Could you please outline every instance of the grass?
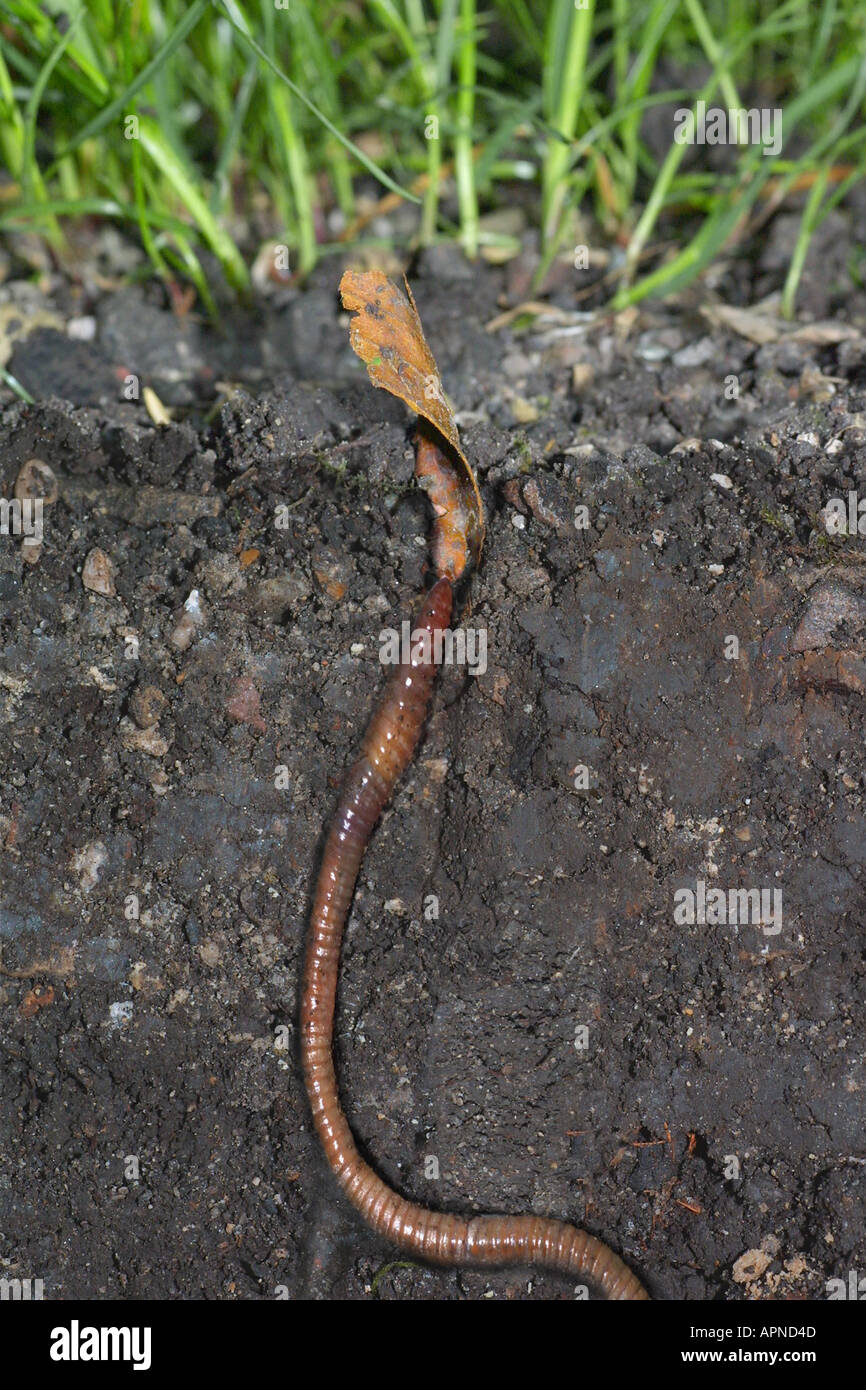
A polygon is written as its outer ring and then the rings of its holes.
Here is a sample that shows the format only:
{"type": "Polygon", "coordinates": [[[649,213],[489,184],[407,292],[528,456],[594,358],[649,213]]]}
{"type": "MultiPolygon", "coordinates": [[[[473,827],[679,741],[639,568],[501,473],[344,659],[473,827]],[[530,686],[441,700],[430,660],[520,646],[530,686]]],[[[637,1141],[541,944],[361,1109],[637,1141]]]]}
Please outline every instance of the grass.
{"type": "Polygon", "coordinates": [[[684,287],[757,226],[768,208],[796,191],[802,221],[783,293],[783,312],[795,313],[798,282],[814,231],[865,172],[866,10],[850,0],[505,0],[279,0],[0,0],[0,154],[10,177],[0,184],[0,228],[36,231],[61,252],[67,218],[108,217],[138,236],[155,274],[190,281],[211,311],[211,260],[236,294],[249,291],[251,261],[266,235],[290,247],[292,267],[301,277],[345,243],[376,244],[363,215],[373,191],[417,206],[416,243],[456,239],[471,258],[499,239],[481,214],[513,202],[515,181],[535,182],[541,277],[558,254],[572,255],[577,215],[591,211],[623,252],[613,302],[618,308],[684,287]],[[773,158],[752,145],[733,146],[719,173],[674,138],[673,107],[694,108],[698,100],[725,107],[780,108],[784,142],[773,158]],[[676,243],[672,254],[653,254],[660,242],[676,243]]]}

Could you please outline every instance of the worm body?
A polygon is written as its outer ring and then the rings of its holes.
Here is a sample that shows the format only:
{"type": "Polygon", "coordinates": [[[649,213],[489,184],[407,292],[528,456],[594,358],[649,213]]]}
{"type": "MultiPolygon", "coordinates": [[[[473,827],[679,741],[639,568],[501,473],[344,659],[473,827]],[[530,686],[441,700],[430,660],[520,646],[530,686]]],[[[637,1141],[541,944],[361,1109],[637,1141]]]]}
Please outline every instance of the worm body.
{"type": "MultiPolygon", "coordinates": [[[[389,1188],[360,1156],[340,1103],[332,1052],[333,1025],[342,934],[367,841],[397,781],[410,762],[423,727],[435,677],[435,664],[413,646],[411,661],[397,668],[369,725],[359,758],[348,773],[326,842],[310,918],[301,1007],[301,1057],[314,1124],[331,1169],[349,1199],[373,1229],[405,1251],[433,1263],[502,1266],[528,1263],[553,1268],[591,1280],[609,1299],[644,1299],[648,1296],[638,1280],[613,1251],[591,1235],[565,1223],[532,1216],[485,1216],[469,1219],[416,1206],[389,1188]]],[[[450,580],[441,577],[427,595],[414,630],[432,635],[448,626],[453,605],[450,580]]]]}

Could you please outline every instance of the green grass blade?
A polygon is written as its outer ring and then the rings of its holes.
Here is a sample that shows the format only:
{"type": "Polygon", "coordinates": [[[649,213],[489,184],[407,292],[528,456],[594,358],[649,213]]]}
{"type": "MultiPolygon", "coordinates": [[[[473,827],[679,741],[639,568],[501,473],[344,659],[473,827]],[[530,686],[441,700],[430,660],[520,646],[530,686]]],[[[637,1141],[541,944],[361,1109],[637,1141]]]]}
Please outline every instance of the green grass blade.
{"type": "Polygon", "coordinates": [[[145,151],[166,179],[189,213],[204,239],[208,243],[220,262],[228,280],[237,290],[246,291],[249,286],[249,275],[244,261],[231,238],[216,220],[198,186],[163,134],[160,126],[151,118],[143,116],[139,118],[139,138],[145,151]]]}
{"type": "Polygon", "coordinates": [[[420,198],[397,184],[388,174],[340,131],[329,119],[284,72],[280,69],[239,21],[237,7],[231,0],[220,0],[221,5],[231,23],[243,40],[278,79],[286,85],[334,137],[386,188],[413,203],[420,203],[420,198]]]}
{"type": "Polygon", "coordinates": [[[55,160],[51,168],[86,141],[101,133],[110,124],[129,111],[136,96],[153,78],[158,71],[184,42],[189,34],[210,6],[211,0],[194,0],[192,5],[155,55],[119,95],[96,115],[64,148],[55,160]]]}

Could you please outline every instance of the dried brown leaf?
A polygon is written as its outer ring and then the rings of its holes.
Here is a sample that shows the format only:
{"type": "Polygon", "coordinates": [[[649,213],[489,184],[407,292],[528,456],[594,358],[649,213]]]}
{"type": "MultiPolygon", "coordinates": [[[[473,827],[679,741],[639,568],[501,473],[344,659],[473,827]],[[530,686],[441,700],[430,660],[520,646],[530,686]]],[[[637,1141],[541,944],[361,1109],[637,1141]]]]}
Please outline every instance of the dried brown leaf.
{"type": "Polygon", "coordinates": [[[436,362],[426,342],[411,290],[406,282],[407,297],[379,270],[345,271],[339,288],[344,306],[354,314],[350,330],[351,346],[367,367],[371,383],[404,401],[413,411],[433,427],[440,441],[427,430],[419,431],[419,477],[424,480],[436,510],[439,538],[437,569],[453,579],[459,578],[470,556],[477,561],[484,535],[483,505],[473,471],[461,448],[456,423],[446,397],[436,362]],[[447,547],[442,542],[443,527],[448,529],[450,540],[447,547]]]}

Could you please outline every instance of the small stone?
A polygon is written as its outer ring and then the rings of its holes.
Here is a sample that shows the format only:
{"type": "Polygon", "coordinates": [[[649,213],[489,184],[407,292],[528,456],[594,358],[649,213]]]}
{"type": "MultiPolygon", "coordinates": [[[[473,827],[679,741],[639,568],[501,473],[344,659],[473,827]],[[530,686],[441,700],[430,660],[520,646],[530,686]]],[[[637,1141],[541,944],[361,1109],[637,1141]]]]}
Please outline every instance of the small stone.
{"type": "Polygon", "coordinates": [[[252,679],[247,676],[240,676],[233,682],[231,694],[225,705],[226,714],[235,722],[247,724],[257,732],[263,733],[267,730],[260,711],[260,695],[252,679]]]}
{"type": "Polygon", "coordinates": [[[81,889],[84,893],[90,893],[99,881],[104,867],[108,859],[108,852],[105,845],[100,841],[93,841],[86,845],[73,856],[72,867],[74,871],[78,876],[81,889]]]}
{"type": "Polygon", "coordinates": [[[156,796],[162,796],[168,793],[169,787],[168,777],[165,771],[162,767],[158,767],[152,774],[149,780],[151,788],[156,796]]]}
{"type": "Polygon", "coordinates": [[[586,391],[593,383],[595,372],[591,363],[579,362],[573,365],[572,372],[572,390],[574,394],[579,395],[586,391]]]}
{"type": "Polygon", "coordinates": [[[819,510],[818,515],[820,521],[826,532],[830,535],[849,535],[847,516],[840,514],[838,500],[834,499],[819,510]]]}
{"type": "Polygon", "coordinates": [[[674,353],[672,361],[676,367],[694,367],[703,365],[714,359],[718,352],[718,345],[715,339],[706,336],[685,346],[674,353]]]}
{"type": "Polygon", "coordinates": [[[112,563],[103,550],[95,548],[90,551],[85,560],[82,572],[82,581],[85,588],[92,592],[106,596],[114,596],[116,592],[113,575],[114,571],[112,563]]]}
{"type": "Polygon", "coordinates": [[[866,627],[866,599],[836,581],[825,581],[817,584],[811,592],[805,613],[793,637],[792,650],[799,652],[814,650],[830,645],[835,630],[843,627],[851,634],[861,633],[866,627]]]}
{"type": "Polygon", "coordinates": [[[14,498],[22,503],[22,528],[24,533],[20,549],[21,559],[31,567],[37,563],[42,553],[43,507],[56,501],[58,493],[57,481],[52,469],[41,460],[35,458],[27,461],[18,472],[14,486],[14,498]]]}
{"type": "Polygon", "coordinates": [[[519,396],[514,396],[510,403],[511,412],[515,421],[520,424],[529,424],[538,420],[540,411],[533,403],[519,396]]]}
{"type": "Polygon", "coordinates": [[[178,651],[186,651],[191,644],[197,630],[204,623],[204,616],[201,605],[199,591],[193,588],[184,604],[183,610],[169,640],[178,651]]]}
{"type": "Polygon", "coordinates": [[[671,455],[676,455],[680,453],[695,452],[700,452],[703,448],[703,442],[700,438],[694,437],[688,437],[683,439],[671,449],[671,455]]]}
{"type": "Polygon", "coordinates": [[[268,240],[264,242],[256,256],[252,266],[251,275],[256,290],[263,295],[274,295],[276,291],[291,282],[290,250],[286,244],[268,240]]]}
{"type": "Polygon", "coordinates": [[[809,398],[817,403],[826,403],[836,394],[836,385],[830,378],[826,377],[818,367],[810,364],[803,368],[800,377],[799,385],[800,395],[809,398]]]}
{"type": "Polygon", "coordinates": [[[518,351],[507,353],[502,360],[501,367],[504,376],[512,380],[526,380],[533,368],[533,363],[527,355],[518,351]]]}
{"type": "Polygon", "coordinates": [[[732,489],[734,485],[732,480],[728,475],[719,473],[713,473],[710,478],[716,485],[726,490],[732,489]]]}
{"type": "Polygon", "coordinates": [[[164,987],[164,982],[156,967],[143,960],[134,963],[129,974],[129,983],[133,990],[149,995],[153,995],[164,987]]]}
{"type": "Polygon", "coordinates": [[[742,1284],[748,1284],[759,1280],[772,1262],[771,1256],[765,1251],[761,1249],[752,1249],[745,1252],[733,1263],[732,1276],[735,1283],[742,1284]]]}
{"type": "Polygon", "coordinates": [[[322,590],[334,601],[341,601],[345,596],[351,581],[351,575],[346,561],[329,549],[321,547],[314,554],[312,560],[313,575],[322,590]]]}
{"type": "Polygon", "coordinates": [[[531,478],[523,485],[523,497],[536,519],[545,525],[562,532],[570,529],[569,499],[561,483],[555,478],[542,475],[537,478],[531,478]]]}
{"type": "Polygon", "coordinates": [[[88,674],[97,688],[107,693],[112,693],[117,690],[117,685],[108,677],[101,672],[97,666],[91,665],[88,669],[88,674]]]}
{"type": "Polygon", "coordinates": [[[95,317],[88,315],[72,317],[67,324],[67,336],[76,341],[89,342],[95,339],[97,326],[95,317]]]}
{"type": "Polygon", "coordinates": [[[130,713],[140,729],[147,729],[157,724],[166,703],[166,698],[162,691],[152,685],[145,685],[135,689],[130,698],[129,705],[130,713]]]}
{"type": "Polygon", "coordinates": [[[653,362],[665,360],[671,355],[669,348],[662,343],[650,333],[645,333],[640,336],[634,350],[636,355],[646,361],[653,362]]]}
{"type": "Polygon", "coordinates": [[[503,485],[503,495],[508,503],[522,514],[526,513],[527,509],[523,501],[519,480],[516,478],[511,478],[503,485]]]}
{"type": "Polygon", "coordinates": [[[14,495],[17,500],[33,499],[41,499],[44,505],[50,505],[56,502],[59,490],[56,476],[50,466],[39,459],[33,458],[23,464],[17,476],[14,488],[14,495]]]}
{"type": "Polygon", "coordinates": [[[438,785],[443,784],[447,776],[449,768],[449,760],[446,758],[428,758],[423,761],[423,767],[431,782],[438,785]]]}
{"type": "Polygon", "coordinates": [[[277,622],[282,620],[288,612],[297,611],[311,592],[309,581],[298,571],[263,580],[252,589],[250,596],[250,604],[252,612],[267,619],[277,622]]]}
{"type": "Polygon", "coordinates": [[[170,742],[154,727],[141,729],[136,726],[130,718],[122,717],[119,726],[119,730],[122,746],[128,750],[140,752],[155,758],[163,758],[170,749],[170,742]]]}

